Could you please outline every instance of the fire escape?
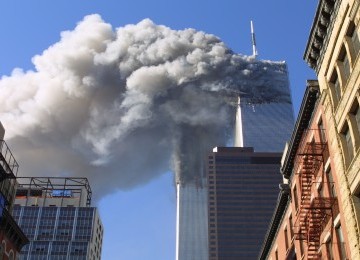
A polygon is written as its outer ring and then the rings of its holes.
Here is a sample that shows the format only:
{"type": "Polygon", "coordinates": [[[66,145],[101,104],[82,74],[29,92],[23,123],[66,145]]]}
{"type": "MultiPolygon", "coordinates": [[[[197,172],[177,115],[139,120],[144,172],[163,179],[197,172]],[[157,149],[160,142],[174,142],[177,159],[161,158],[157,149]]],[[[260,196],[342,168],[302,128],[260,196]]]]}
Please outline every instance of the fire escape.
{"type": "Polygon", "coordinates": [[[295,225],[297,227],[295,237],[295,239],[304,241],[307,245],[307,255],[306,259],[322,259],[319,255],[319,251],[321,244],[320,238],[326,224],[333,216],[334,205],[336,204],[336,198],[324,197],[316,196],[316,189],[317,179],[320,174],[324,174],[323,166],[328,157],[327,142],[306,142],[301,145],[297,155],[297,167],[299,176],[300,200],[299,209],[295,225]]]}
{"type": "Polygon", "coordinates": [[[15,195],[16,181],[16,177],[18,170],[19,166],[12,153],[4,140],[0,140],[0,192],[5,200],[0,201],[1,205],[0,206],[6,206],[12,203],[15,195]]]}
{"type": "MultiPolygon", "coordinates": [[[[4,140],[0,140],[0,236],[5,237],[10,244],[13,245],[17,252],[19,252],[23,246],[29,242],[28,238],[26,236],[20,228],[16,222],[11,214],[11,207],[13,203],[15,195],[16,185],[16,177],[18,170],[19,165],[18,164],[6,143],[4,140]]],[[[3,250],[7,250],[5,247],[3,250]]]]}
{"type": "Polygon", "coordinates": [[[16,178],[17,173],[18,169],[19,166],[6,143],[4,140],[0,140],[0,182],[4,180],[9,178],[12,179],[16,178]]]}

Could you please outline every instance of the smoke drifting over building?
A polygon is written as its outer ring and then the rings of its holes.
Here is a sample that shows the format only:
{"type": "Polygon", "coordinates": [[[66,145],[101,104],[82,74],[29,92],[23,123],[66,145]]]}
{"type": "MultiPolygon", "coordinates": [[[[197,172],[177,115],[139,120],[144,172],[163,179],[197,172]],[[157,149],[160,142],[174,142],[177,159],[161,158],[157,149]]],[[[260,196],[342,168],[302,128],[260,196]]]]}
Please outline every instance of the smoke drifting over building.
{"type": "Polygon", "coordinates": [[[197,178],[200,153],[196,150],[204,150],[225,144],[231,132],[238,93],[251,98],[254,103],[279,102],[288,103],[288,83],[285,64],[281,62],[262,61],[233,53],[222,41],[215,36],[191,29],[176,31],[146,19],[136,24],[114,29],[97,15],[88,15],[71,31],[62,32],[60,41],[51,46],[41,54],[33,58],[35,70],[25,72],[16,68],[10,76],[3,76],[0,81],[0,118],[6,129],[6,138],[11,145],[21,166],[20,174],[30,176],[48,175],[60,176],[87,176],[98,194],[104,194],[118,188],[127,189],[146,182],[155,176],[173,168],[176,172],[176,180],[183,183],[197,178]],[[185,165],[181,162],[194,162],[185,165]]]}

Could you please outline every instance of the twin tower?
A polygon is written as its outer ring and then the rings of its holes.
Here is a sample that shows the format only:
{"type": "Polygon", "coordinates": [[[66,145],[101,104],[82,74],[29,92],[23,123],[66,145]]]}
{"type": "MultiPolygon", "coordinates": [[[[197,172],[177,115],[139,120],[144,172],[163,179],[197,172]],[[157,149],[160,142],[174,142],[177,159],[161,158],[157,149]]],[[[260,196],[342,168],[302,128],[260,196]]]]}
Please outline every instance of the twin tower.
{"type": "MultiPolygon", "coordinates": [[[[221,217],[225,221],[223,226],[255,225],[246,209],[246,205],[255,203],[246,199],[247,195],[256,194],[278,194],[278,186],[280,175],[279,171],[281,153],[284,149],[286,142],[290,139],[294,123],[294,116],[289,85],[288,83],[281,88],[282,98],[259,102],[245,94],[238,97],[235,125],[234,149],[230,147],[219,149],[215,148],[211,155],[211,151],[204,151],[202,157],[204,161],[199,163],[197,171],[201,173],[201,180],[195,179],[191,182],[177,184],[176,256],[176,260],[201,260],[216,259],[220,253],[216,251],[221,247],[221,226],[217,226],[216,222],[220,222],[221,217]],[[264,169],[264,162],[262,167],[258,167],[255,161],[262,163],[267,153],[277,153],[277,160],[273,172],[266,176],[264,169]],[[223,203],[228,211],[215,210],[211,211],[216,205],[216,198],[223,199],[223,203]],[[216,177],[216,172],[221,173],[216,167],[230,170],[222,172],[228,176],[222,182],[220,175],[216,177]],[[223,151],[221,167],[216,160],[216,153],[223,151]],[[216,185],[225,184],[220,190],[216,190],[216,185]],[[243,208],[239,206],[244,199],[246,201],[243,208]],[[237,199],[225,200],[226,196],[237,199]],[[230,185],[226,186],[226,180],[230,180],[230,185]],[[259,183],[266,183],[262,186],[256,185],[259,183]],[[239,194],[233,197],[228,194],[239,194]],[[246,189],[247,193],[240,192],[246,189]]],[[[228,254],[241,256],[241,252],[229,252],[233,250],[241,250],[241,234],[225,234],[234,238],[231,243],[225,241],[229,249],[228,254]],[[230,248],[233,242],[233,249],[230,248]]],[[[278,61],[275,66],[280,66],[282,71],[286,72],[281,77],[286,77],[285,81],[289,83],[286,64],[278,61]]],[[[266,227],[271,218],[272,208],[264,218],[258,220],[266,223],[266,227]]],[[[258,243],[262,243],[262,239],[265,235],[264,230],[259,233],[258,243]]],[[[279,91],[279,86],[274,86],[274,90],[279,91]]],[[[195,151],[183,151],[191,153],[195,151]]],[[[269,74],[263,77],[268,78],[269,74]]],[[[249,205],[253,207],[257,205],[249,205]]]]}

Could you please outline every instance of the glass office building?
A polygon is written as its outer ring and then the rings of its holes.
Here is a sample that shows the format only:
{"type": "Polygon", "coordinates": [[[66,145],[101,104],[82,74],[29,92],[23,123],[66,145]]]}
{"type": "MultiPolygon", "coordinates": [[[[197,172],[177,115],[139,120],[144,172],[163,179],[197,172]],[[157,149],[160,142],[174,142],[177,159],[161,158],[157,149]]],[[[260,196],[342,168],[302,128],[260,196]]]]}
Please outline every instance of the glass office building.
{"type": "Polygon", "coordinates": [[[103,234],[103,227],[98,212],[97,208],[90,207],[91,194],[91,190],[86,179],[82,178],[19,178],[20,185],[17,191],[13,212],[14,218],[27,236],[30,241],[28,245],[24,246],[18,259],[25,260],[49,259],[54,260],[92,260],[101,259],[101,253],[103,234]]]}
{"type": "Polygon", "coordinates": [[[213,152],[208,155],[208,164],[207,168],[208,176],[208,203],[209,247],[209,260],[220,260],[256,259],[266,232],[277,200],[278,192],[278,186],[281,181],[281,174],[279,173],[281,157],[281,153],[276,153],[254,152],[254,148],[226,147],[216,147],[213,152]]]}
{"type": "Polygon", "coordinates": [[[236,116],[236,124],[235,147],[253,147],[256,152],[282,152],[284,149],[286,141],[288,141],[291,135],[294,124],[294,118],[292,104],[290,103],[273,103],[255,104],[253,105],[245,99],[241,99],[236,116]]]}
{"type": "MultiPolygon", "coordinates": [[[[276,82],[281,78],[281,82],[288,82],[288,77],[286,63],[276,66],[283,66],[279,73],[270,74],[265,68],[260,77],[263,77],[264,85],[268,84],[273,78],[274,86],[274,93],[272,92],[271,85],[266,88],[265,92],[271,93],[274,97],[261,101],[257,98],[257,93],[251,96],[245,94],[241,96],[236,115],[235,131],[235,136],[234,140],[235,146],[242,147],[251,147],[257,152],[281,153],[285,147],[285,143],[290,139],[292,130],[294,123],[294,118],[291,98],[290,89],[288,84],[281,84],[281,88],[276,86],[276,82]],[[276,100],[276,91],[281,94],[281,100],[276,100]]],[[[177,217],[176,260],[186,260],[190,259],[203,260],[209,260],[209,236],[204,234],[209,234],[209,218],[203,216],[209,216],[208,207],[209,203],[209,197],[203,195],[208,193],[208,182],[204,163],[202,161],[197,169],[197,175],[202,177],[189,183],[181,183],[177,184],[177,217]]],[[[279,164],[274,166],[270,176],[274,178],[272,183],[269,183],[277,196],[277,186],[279,182],[279,164]],[[274,170],[277,166],[277,172],[274,170]]],[[[261,187],[254,184],[252,188],[261,195],[262,190],[261,187]]],[[[260,178],[261,173],[253,173],[253,178],[260,178]]],[[[191,149],[182,152],[190,154],[197,150],[191,149]]],[[[205,162],[207,152],[211,151],[210,149],[202,154],[205,162]]],[[[253,89],[259,89],[257,85],[253,89]]],[[[182,164],[187,165],[185,160],[182,164]]],[[[240,175],[235,178],[241,179],[240,175]]],[[[241,185],[235,188],[240,189],[241,185]]],[[[250,86],[252,82],[247,82],[250,86]]],[[[259,82],[258,77],[255,81],[259,82]]],[[[245,175],[250,173],[243,172],[245,175]]],[[[249,186],[254,183],[248,183],[249,186]]],[[[268,180],[264,177],[264,181],[268,180]]]]}

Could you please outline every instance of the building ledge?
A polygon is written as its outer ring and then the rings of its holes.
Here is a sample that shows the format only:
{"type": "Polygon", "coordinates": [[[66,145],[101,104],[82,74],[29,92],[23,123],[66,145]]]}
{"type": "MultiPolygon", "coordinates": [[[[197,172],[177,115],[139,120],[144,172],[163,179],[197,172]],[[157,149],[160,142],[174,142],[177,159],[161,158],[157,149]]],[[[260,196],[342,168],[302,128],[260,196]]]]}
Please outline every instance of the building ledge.
{"type": "Polygon", "coordinates": [[[337,0],[320,0],[317,8],[316,15],[315,15],[307,44],[304,55],[304,59],[312,69],[318,71],[319,65],[321,62],[323,54],[327,47],[330,35],[328,33],[333,26],[337,11],[338,12],[341,1],[337,0]]]}
{"type": "Polygon", "coordinates": [[[297,151],[301,143],[302,137],[304,132],[308,128],[319,94],[319,88],[317,80],[312,80],[307,82],[307,87],[302,102],[297,120],[295,124],[293,133],[291,137],[287,151],[283,164],[281,168],[281,172],[286,179],[290,178],[294,164],[297,151]]]}

